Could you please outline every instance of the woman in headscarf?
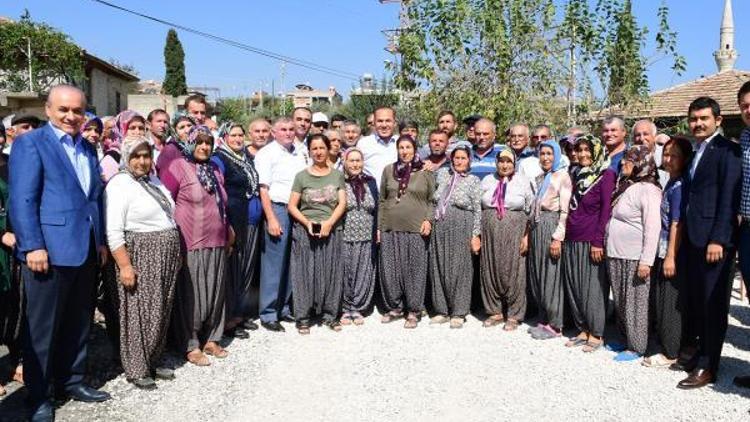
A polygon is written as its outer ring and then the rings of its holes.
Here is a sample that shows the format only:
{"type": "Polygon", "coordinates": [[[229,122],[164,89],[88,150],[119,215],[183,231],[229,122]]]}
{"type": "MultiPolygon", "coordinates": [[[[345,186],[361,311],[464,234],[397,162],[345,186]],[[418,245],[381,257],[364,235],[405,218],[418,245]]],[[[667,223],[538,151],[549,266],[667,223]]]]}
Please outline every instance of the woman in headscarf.
{"type": "Polygon", "coordinates": [[[539,145],[539,163],[543,173],[537,177],[534,211],[530,231],[528,261],[529,280],[532,294],[539,308],[539,324],[528,331],[533,338],[541,340],[555,338],[561,335],[563,316],[564,290],[561,279],[561,267],[560,262],[562,243],[565,239],[567,220],[572,189],[572,184],[569,174],[561,165],[561,151],[557,141],[549,140],[539,145]]]}
{"type": "Polygon", "coordinates": [[[396,162],[385,167],[382,174],[378,210],[378,237],[381,244],[380,253],[380,281],[386,312],[381,321],[386,324],[406,315],[405,328],[416,328],[423,308],[428,268],[428,244],[434,211],[433,200],[435,189],[435,181],[433,173],[423,170],[423,163],[418,156],[416,142],[408,135],[399,136],[396,144],[398,157],[396,162]]]}
{"type": "Polygon", "coordinates": [[[105,138],[103,144],[104,157],[100,160],[100,165],[102,173],[102,178],[105,184],[120,170],[120,149],[124,139],[129,136],[134,137],[140,137],[145,136],[146,130],[146,122],[145,118],[136,112],[131,110],[124,110],[115,117],[114,125],[108,137],[105,138]]]}
{"type": "Polygon", "coordinates": [[[245,131],[242,125],[230,122],[224,125],[220,135],[224,141],[215,151],[212,160],[224,176],[224,186],[228,196],[227,205],[228,219],[236,235],[235,247],[229,258],[229,268],[226,293],[226,310],[227,318],[225,332],[229,337],[246,338],[250,336],[243,329],[254,330],[258,328],[251,318],[251,285],[258,275],[261,231],[262,209],[259,197],[259,180],[253,159],[249,156],[245,147],[245,131]]]}
{"type": "Polygon", "coordinates": [[[575,149],[580,168],[576,175],[573,196],[571,200],[562,259],[563,271],[562,277],[568,297],[570,308],[574,323],[579,333],[566,343],[566,347],[583,346],[583,352],[593,352],[601,347],[605,327],[606,311],[609,290],[604,259],[604,246],[606,230],[611,214],[611,199],[617,176],[614,170],[604,166],[606,152],[600,139],[590,135],[577,138],[575,149]]]}
{"type": "Polygon", "coordinates": [[[169,192],[151,172],[153,153],[146,137],[126,137],[121,147],[122,170],[110,179],[105,192],[107,233],[108,245],[117,266],[120,332],[120,355],[126,378],[138,388],[148,390],[157,388],[154,378],[174,379],[173,370],[157,367],[165,342],[172,306],[177,276],[181,263],[179,234],[173,218],[174,204],[169,192]]]}
{"type": "Polygon", "coordinates": [[[99,159],[103,158],[103,154],[102,147],[100,142],[102,138],[103,130],[103,124],[101,119],[92,113],[87,112],[85,115],[85,120],[81,127],[81,136],[93,145],[97,152],[99,159]]]}
{"type": "Polygon", "coordinates": [[[612,216],[608,226],[606,250],[609,275],[620,329],[627,343],[622,345],[611,344],[613,349],[621,352],[615,356],[615,361],[631,361],[639,358],[645,353],[648,341],[648,311],[651,268],[657,253],[660,228],[661,187],[658,181],[657,169],[652,153],[647,145],[638,145],[630,148],[623,157],[621,171],[612,199],[612,216]]]}
{"type": "Polygon", "coordinates": [[[435,211],[435,224],[430,239],[430,252],[429,250],[431,296],[435,314],[431,319],[430,324],[440,324],[450,321],[450,328],[462,328],[467,314],[470,310],[472,280],[473,272],[466,269],[472,267],[472,254],[478,254],[481,246],[481,199],[480,180],[475,176],[470,174],[471,146],[465,142],[460,142],[450,151],[451,167],[438,170],[436,174],[435,211]]]}
{"type": "Polygon", "coordinates": [[[331,146],[329,153],[329,165],[338,170],[343,172],[342,149],[342,136],[340,130],[330,129],[323,132],[324,135],[329,139],[331,146]]]}
{"type": "Polygon", "coordinates": [[[343,257],[344,275],[342,324],[347,325],[353,323],[361,326],[364,322],[363,314],[369,308],[375,288],[377,257],[377,251],[374,241],[376,225],[378,197],[376,180],[363,172],[364,161],[362,151],[355,146],[344,151],[343,159],[345,172],[347,205],[343,228],[343,257]]]}
{"type": "Polygon", "coordinates": [[[158,174],[161,178],[161,172],[168,167],[171,162],[176,159],[184,157],[185,142],[187,141],[189,132],[196,124],[193,118],[183,113],[176,113],[172,120],[171,130],[172,134],[169,138],[159,154],[155,167],[158,174]]]}
{"type": "Polygon", "coordinates": [[[175,220],[181,235],[182,246],[186,253],[186,263],[176,290],[176,301],[173,319],[178,345],[187,355],[187,361],[199,366],[210,365],[207,355],[223,358],[229,354],[218,344],[224,331],[225,311],[225,278],[227,254],[234,240],[234,233],[227,220],[226,209],[227,198],[223,185],[224,179],[216,165],[210,161],[214,140],[210,130],[204,126],[193,126],[184,143],[184,155],[182,159],[174,159],[162,173],[160,178],[175,200],[175,220]]]}
{"type": "MultiPolygon", "coordinates": [[[[18,277],[19,273],[15,268],[12,255],[16,242],[15,236],[9,224],[8,213],[8,160],[6,155],[0,153],[0,288],[0,343],[8,348],[10,362],[16,370],[13,380],[22,382],[22,371],[20,363],[21,353],[20,334],[22,315],[22,280],[18,277]]],[[[0,147],[5,144],[6,134],[4,125],[0,122],[0,136],[2,140],[0,147]]],[[[0,384],[0,397],[6,394],[5,388],[0,384]]]]}
{"type": "Polygon", "coordinates": [[[526,312],[527,301],[526,292],[526,255],[528,248],[529,215],[534,198],[532,183],[527,177],[515,171],[516,156],[511,148],[504,148],[496,155],[496,173],[485,176],[481,183],[482,203],[482,223],[480,267],[481,294],[487,318],[484,322],[484,327],[493,327],[505,321],[504,329],[509,332],[517,329],[526,312]]]}
{"type": "Polygon", "coordinates": [[[335,331],[341,331],[341,325],[338,319],[341,306],[343,283],[343,269],[340,261],[342,250],[341,227],[339,223],[346,209],[346,192],[343,174],[328,165],[330,142],[323,134],[316,134],[308,138],[307,147],[313,164],[295,176],[287,209],[296,222],[292,230],[292,240],[290,256],[289,276],[293,286],[293,300],[296,325],[299,333],[305,335],[310,333],[310,327],[313,320],[320,318],[324,325],[335,331]]]}
{"type": "Polygon", "coordinates": [[[682,193],[685,174],[693,155],[692,145],[688,139],[683,137],[671,137],[664,146],[662,158],[662,165],[669,175],[669,180],[664,189],[660,207],[661,227],[657,255],[651,276],[652,284],[650,294],[654,296],[649,301],[654,307],[653,312],[657,337],[661,347],[660,353],[644,358],[643,365],[650,367],[666,367],[676,362],[679,356],[682,337],[683,304],[680,289],[686,279],[684,271],[680,271],[676,263],[681,240],[682,220],[681,216],[683,201],[682,193]]]}

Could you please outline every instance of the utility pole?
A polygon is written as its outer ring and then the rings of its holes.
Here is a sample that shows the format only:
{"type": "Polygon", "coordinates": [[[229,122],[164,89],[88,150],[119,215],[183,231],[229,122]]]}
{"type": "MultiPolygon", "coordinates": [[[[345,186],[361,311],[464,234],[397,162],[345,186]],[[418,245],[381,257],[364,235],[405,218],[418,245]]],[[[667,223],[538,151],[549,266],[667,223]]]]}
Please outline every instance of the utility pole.
{"type": "Polygon", "coordinates": [[[282,114],[286,115],[286,105],[285,88],[284,79],[285,81],[286,67],[286,63],[282,60],[280,67],[280,82],[281,86],[282,106],[282,114]]]}
{"type": "Polygon", "coordinates": [[[27,46],[28,68],[29,88],[29,92],[34,92],[33,72],[32,67],[32,57],[31,42],[30,37],[27,37],[27,46]]]}

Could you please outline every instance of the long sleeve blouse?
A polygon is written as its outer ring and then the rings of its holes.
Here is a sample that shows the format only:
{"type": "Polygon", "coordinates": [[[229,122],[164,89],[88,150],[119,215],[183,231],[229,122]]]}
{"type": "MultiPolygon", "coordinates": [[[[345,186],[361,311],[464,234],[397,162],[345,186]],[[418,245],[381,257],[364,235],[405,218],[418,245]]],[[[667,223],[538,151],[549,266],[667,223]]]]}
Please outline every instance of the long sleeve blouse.
{"type": "Polygon", "coordinates": [[[640,264],[652,266],[656,256],[661,225],[660,207],[661,203],[661,189],[653,184],[644,182],[639,182],[628,188],[621,196],[613,208],[607,232],[607,256],[611,258],[638,260],[640,264]]]}
{"type": "MultiPolygon", "coordinates": [[[[172,229],[176,227],[174,220],[144,188],[141,184],[128,175],[124,174],[117,174],[111,178],[105,190],[106,227],[109,250],[115,250],[125,244],[125,231],[144,233],[172,229]]],[[[150,176],[150,182],[163,192],[165,197],[169,202],[172,209],[174,209],[174,203],[170,194],[155,176],[150,176]]]]}
{"type": "Polygon", "coordinates": [[[611,216],[611,199],[616,183],[616,172],[607,168],[582,197],[574,196],[571,201],[566,230],[566,241],[589,242],[593,247],[603,248],[604,244],[607,225],[611,216]]]}
{"type": "MultiPolygon", "coordinates": [[[[214,195],[207,192],[201,184],[197,176],[196,164],[188,161],[183,158],[175,158],[166,169],[162,169],[162,181],[171,194],[175,201],[175,220],[182,236],[185,248],[189,251],[207,248],[224,247],[227,241],[228,221],[221,216],[225,215],[225,210],[220,210],[214,195]]],[[[216,178],[218,182],[217,187],[223,199],[222,203],[226,205],[227,197],[223,185],[223,177],[218,169],[211,163],[216,178]]]]}
{"type": "Polygon", "coordinates": [[[383,169],[380,187],[378,210],[378,229],[382,231],[395,231],[421,233],[421,226],[424,221],[432,221],[434,209],[433,200],[435,189],[435,179],[433,173],[426,171],[416,171],[411,174],[408,186],[401,198],[397,200],[399,185],[393,174],[393,163],[383,169]]]}
{"type": "Polygon", "coordinates": [[[373,234],[375,227],[377,213],[378,197],[377,185],[374,179],[370,179],[370,181],[364,185],[365,189],[363,199],[358,203],[351,185],[346,183],[347,204],[343,227],[343,240],[346,242],[352,242],[369,241],[373,239],[373,234]]]}
{"type": "MultiPolygon", "coordinates": [[[[473,215],[472,230],[472,236],[479,236],[481,233],[481,195],[480,182],[479,177],[469,174],[464,177],[459,177],[449,201],[449,205],[457,208],[463,210],[471,211],[473,215]]],[[[436,174],[436,179],[437,185],[435,195],[435,201],[438,205],[446,192],[446,188],[450,185],[453,173],[451,169],[447,168],[441,168],[436,174]]]]}
{"type": "MultiPolygon", "coordinates": [[[[562,169],[553,173],[551,177],[550,183],[542,198],[538,198],[536,206],[542,211],[551,211],[560,213],[557,226],[552,236],[552,240],[564,241],[566,234],[566,226],[569,210],[570,201],[572,193],[572,183],[569,174],[566,170],[562,169]]],[[[544,173],[538,177],[536,186],[542,186],[541,180],[544,176],[544,173]]]]}
{"type": "MultiPolygon", "coordinates": [[[[513,175],[508,184],[507,182],[504,200],[505,209],[509,211],[522,211],[529,215],[534,198],[533,187],[531,181],[522,174],[518,173],[513,175]]],[[[485,176],[482,180],[480,187],[482,194],[482,207],[485,209],[494,209],[493,197],[500,180],[496,173],[485,176]]]]}

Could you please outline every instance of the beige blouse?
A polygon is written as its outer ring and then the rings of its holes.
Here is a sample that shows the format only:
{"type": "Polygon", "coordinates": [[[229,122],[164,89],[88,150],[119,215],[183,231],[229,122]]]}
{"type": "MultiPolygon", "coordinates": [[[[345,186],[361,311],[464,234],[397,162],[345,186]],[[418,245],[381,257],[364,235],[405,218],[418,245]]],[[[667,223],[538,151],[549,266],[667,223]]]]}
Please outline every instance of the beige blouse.
{"type": "MultiPolygon", "coordinates": [[[[564,168],[553,173],[551,177],[550,183],[543,197],[539,200],[537,207],[542,211],[551,211],[560,213],[557,227],[553,233],[552,239],[560,241],[565,241],[565,236],[566,222],[569,211],[569,206],[572,193],[572,182],[568,172],[564,168]]],[[[544,173],[537,178],[537,186],[541,186],[544,177],[544,173]]]]}

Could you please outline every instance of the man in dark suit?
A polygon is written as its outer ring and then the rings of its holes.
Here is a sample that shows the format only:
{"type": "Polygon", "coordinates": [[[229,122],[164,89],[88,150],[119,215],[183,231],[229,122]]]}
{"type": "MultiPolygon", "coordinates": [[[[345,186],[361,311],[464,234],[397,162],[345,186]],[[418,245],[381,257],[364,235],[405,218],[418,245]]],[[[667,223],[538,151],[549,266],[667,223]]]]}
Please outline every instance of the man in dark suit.
{"type": "Polygon", "coordinates": [[[26,297],[24,329],[24,380],[28,390],[28,404],[32,421],[55,420],[50,388],[54,387],[56,395],[66,395],[76,400],[91,402],[108,400],[111,396],[82,384],[86,366],[87,344],[93,304],[92,297],[97,259],[103,241],[102,184],[99,174],[96,152],[79,134],[86,105],[85,95],[76,87],[61,85],[51,89],[45,106],[49,123],[16,139],[10,157],[10,216],[17,240],[16,256],[23,264],[22,273],[26,297]]]}
{"type": "Polygon", "coordinates": [[[688,169],[688,182],[683,196],[685,200],[685,234],[680,246],[681,268],[685,275],[684,297],[686,324],[684,344],[697,350],[692,359],[683,365],[690,375],[676,386],[683,389],[699,388],[715,381],[719,367],[721,352],[727,328],[732,278],[731,269],[736,249],[737,217],[739,202],[741,168],[740,147],[722,136],[718,130],[722,120],[718,103],[711,98],[701,97],[692,102],[688,110],[688,123],[696,141],[694,158],[688,169]]]}

